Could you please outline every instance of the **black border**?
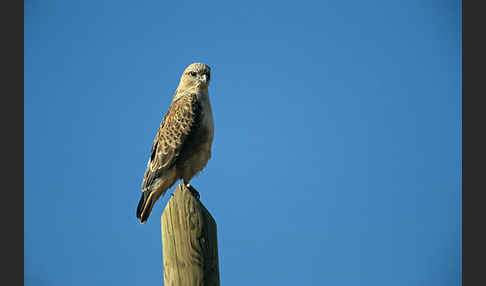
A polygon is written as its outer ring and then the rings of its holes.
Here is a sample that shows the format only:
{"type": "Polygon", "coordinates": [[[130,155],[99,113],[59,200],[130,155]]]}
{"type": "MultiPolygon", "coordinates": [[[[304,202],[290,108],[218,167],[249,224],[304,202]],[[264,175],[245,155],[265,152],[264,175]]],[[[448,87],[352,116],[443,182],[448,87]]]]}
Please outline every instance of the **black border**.
{"type": "Polygon", "coordinates": [[[462,172],[463,186],[462,223],[462,247],[463,285],[486,285],[485,264],[484,260],[486,237],[485,233],[486,227],[484,209],[485,200],[480,198],[486,191],[486,185],[484,181],[486,174],[484,150],[486,146],[485,135],[486,131],[484,114],[486,105],[480,101],[485,98],[486,92],[484,85],[486,73],[484,69],[486,47],[484,43],[484,31],[485,23],[484,8],[480,7],[479,1],[468,1],[463,5],[462,24],[463,43],[462,48],[462,84],[463,99],[462,104],[462,143],[462,172]]]}
{"type": "Polygon", "coordinates": [[[23,2],[17,1],[7,1],[2,3],[1,11],[0,24],[2,31],[1,43],[2,51],[1,79],[3,90],[0,116],[2,153],[7,157],[6,161],[2,158],[3,168],[1,174],[2,185],[1,189],[2,195],[2,215],[3,221],[1,230],[2,244],[2,257],[3,263],[2,280],[4,284],[17,285],[24,282],[23,268],[24,250],[24,173],[24,85],[23,78],[24,60],[23,56],[24,40],[23,25],[24,21],[23,2]]]}

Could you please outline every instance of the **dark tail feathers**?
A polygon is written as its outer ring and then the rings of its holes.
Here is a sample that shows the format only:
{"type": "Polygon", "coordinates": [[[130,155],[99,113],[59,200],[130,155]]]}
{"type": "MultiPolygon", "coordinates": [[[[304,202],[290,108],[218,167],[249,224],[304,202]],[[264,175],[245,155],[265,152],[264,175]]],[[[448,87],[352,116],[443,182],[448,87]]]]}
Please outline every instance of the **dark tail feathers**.
{"type": "Polygon", "coordinates": [[[151,192],[147,191],[143,191],[145,192],[142,192],[142,195],[138,204],[137,209],[136,217],[139,219],[142,224],[146,222],[150,214],[152,208],[151,204],[153,204],[154,203],[150,195],[151,192]]]}

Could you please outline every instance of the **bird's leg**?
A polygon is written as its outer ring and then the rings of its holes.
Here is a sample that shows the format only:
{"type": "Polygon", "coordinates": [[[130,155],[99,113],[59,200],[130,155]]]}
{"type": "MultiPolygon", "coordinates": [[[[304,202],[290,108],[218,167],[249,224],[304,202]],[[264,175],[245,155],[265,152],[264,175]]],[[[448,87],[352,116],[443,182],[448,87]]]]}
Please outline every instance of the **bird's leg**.
{"type": "Polygon", "coordinates": [[[183,182],[187,185],[186,186],[197,200],[201,199],[200,198],[200,195],[198,191],[191,185],[188,183],[183,182]]]}

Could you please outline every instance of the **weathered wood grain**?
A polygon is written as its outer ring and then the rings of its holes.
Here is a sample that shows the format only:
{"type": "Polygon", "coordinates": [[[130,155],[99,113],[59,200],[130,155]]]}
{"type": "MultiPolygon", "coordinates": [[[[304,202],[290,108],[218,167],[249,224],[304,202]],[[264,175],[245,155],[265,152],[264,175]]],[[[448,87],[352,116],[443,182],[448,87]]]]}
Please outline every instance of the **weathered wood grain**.
{"type": "Polygon", "coordinates": [[[216,222],[208,211],[199,200],[195,198],[189,189],[181,182],[177,187],[173,195],[170,199],[162,215],[161,220],[162,239],[164,274],[164,286],[207,286],[220,285],[217,242],[217,229],[216,222]]]}

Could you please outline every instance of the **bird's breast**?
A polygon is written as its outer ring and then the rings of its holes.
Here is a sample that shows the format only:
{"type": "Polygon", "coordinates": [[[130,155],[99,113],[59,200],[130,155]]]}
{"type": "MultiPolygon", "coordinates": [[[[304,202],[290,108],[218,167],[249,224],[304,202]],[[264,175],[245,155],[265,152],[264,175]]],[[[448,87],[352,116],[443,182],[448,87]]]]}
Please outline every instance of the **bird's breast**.
{"type": "Polygon", "coordinates": [[[209,96],[206,96],[202,98],[201,102],[202,116],[201,121],[202,129],[206,131],[209,138],[207,138],[209,142],[207,143],[211,144],[214,136],[214,123],[211,105],[210,103],[209,96]]]}

